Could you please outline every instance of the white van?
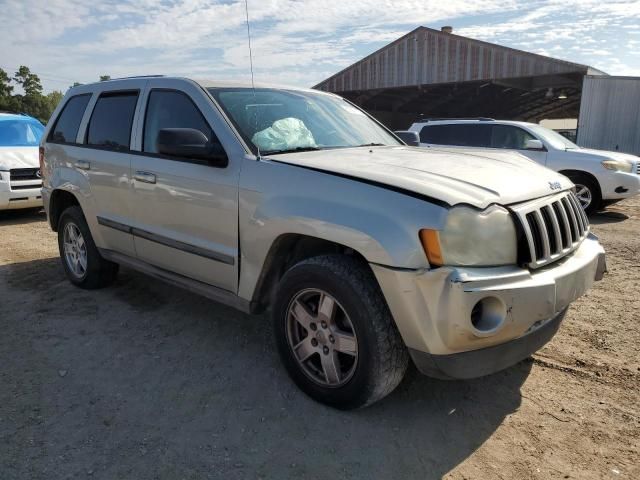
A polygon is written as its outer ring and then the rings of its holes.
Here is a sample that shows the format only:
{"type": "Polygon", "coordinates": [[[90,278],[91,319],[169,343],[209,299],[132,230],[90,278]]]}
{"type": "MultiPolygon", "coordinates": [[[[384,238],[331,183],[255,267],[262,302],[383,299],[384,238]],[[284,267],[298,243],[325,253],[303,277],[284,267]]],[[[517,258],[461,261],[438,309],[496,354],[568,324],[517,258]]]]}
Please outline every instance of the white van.
{"type": "Polygon", "coordinates": [[[479,119],[448,119],[428,120],[415,123],[408,130],[419,134],[419,145],[424,147],[441,146],[460,148],[505,149],[513,150],[570,178],[576,186],[576,193],[584,210],[591,213],[607,205],[635,195],[640,191],[640,158],[634,155],[581,148],[560,134],[534,123],[477,118],[479,119]]]}

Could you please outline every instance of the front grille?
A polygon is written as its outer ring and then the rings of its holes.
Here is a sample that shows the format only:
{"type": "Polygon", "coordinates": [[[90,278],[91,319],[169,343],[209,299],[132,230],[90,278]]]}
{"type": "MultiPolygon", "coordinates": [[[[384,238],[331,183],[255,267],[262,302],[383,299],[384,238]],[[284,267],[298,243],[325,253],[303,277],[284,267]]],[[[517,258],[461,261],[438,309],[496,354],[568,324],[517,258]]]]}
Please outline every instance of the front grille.
{"type": "Polygon", "coordinates": [[[589,232],[589,221],[578,200],[572,192],[563,192],[563,193],[514,206],[512,208],[520,223],[524,238],[519,247],[519,255],[522,263],[531,268],[538,268],[553,262],[576,250],[589,232]]]}
{"type": "Polygon", "coordinates": [[[10,181],[35,180],[40,180],[39,172],[39,168],[24,168],[20,169],[10,169],[10,181]]]}
{"type": "Polygon", "coordinates": [[[636,164],[636,172],[639,176],[640,174],[640,162],[639,160],[636,164]]]}
{"type": "Polygon", "coordinates": [[[22,190],[35,189],[39,189],[42,187],[42,183],[37,183],[39,184],[21,185],[11,185],[11,190],[13,191],[22,190]]]}

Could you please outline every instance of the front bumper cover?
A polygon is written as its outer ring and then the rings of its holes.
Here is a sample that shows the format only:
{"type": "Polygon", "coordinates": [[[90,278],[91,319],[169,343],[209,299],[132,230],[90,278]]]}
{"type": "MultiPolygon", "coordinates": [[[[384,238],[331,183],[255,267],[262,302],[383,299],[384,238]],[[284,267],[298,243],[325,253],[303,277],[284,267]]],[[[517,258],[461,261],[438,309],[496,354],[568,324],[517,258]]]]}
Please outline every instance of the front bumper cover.
{"type": "Polygon", "coordinates": [[[442,379],[469,379],[491,374],[511,366],[527,358],[548,343],[558,330],[567,310],[565,309],[551,319],[534,328],[529,332],[518,338],[502,344],[477,350],[447,355],[434,355],[416,350],[410,349],[410,353],[415,364],[422,373],[429,376],[442,379]]]}
{"type": "Polygon", "coordinates": [[[468,378],[485,375],[506,367],[526,357],[538,349],[551,338],[569,304],[588,290],[595,281],[601,279],[606,268],[604,251],[595,236],[590,234],[576,251],[561,260],[537,270],[530,270],[517,267],[467,268],[443,267],[426,271],[407,271],[372,265],[399,330],[418,367],[426,374],[448,378],[468,378]],[[499,325],[487,331],[480,332],[471,321],[472,313],[477,304],[487,298],[502,306],[504,314],[499,325]]]}

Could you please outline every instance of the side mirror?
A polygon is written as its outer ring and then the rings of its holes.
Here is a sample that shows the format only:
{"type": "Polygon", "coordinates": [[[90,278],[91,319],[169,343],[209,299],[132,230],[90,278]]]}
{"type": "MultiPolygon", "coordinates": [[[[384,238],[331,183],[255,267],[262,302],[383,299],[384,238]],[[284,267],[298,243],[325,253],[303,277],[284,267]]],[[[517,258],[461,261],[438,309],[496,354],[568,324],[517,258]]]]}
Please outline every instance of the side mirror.
{"type": "Polygon", "coordinates": [[[206,135],[199,130],[190,128],[166,128],[160,130],[156,141],[156,148],[159,154],[175,157],[203,160],[214,166],[220,167],[224,167],[228,165],[228,158],[225,151],[219,143],[210,142],[206,135]]]}
{"type": "Polygon", "coordinates": [[[411,131],[394,131],[395,135],[401,139],[406,145],[411,146],[419,146],[420,142],[419,136],[417,132],[411,131]]]}
{"type": "Polygon", "coordinates": [[[525,142],[525,149],[527,150],[544,151],[545,149],[544,145],[543,144],[540,140],[536,139],[530,139],[525,142]]]}

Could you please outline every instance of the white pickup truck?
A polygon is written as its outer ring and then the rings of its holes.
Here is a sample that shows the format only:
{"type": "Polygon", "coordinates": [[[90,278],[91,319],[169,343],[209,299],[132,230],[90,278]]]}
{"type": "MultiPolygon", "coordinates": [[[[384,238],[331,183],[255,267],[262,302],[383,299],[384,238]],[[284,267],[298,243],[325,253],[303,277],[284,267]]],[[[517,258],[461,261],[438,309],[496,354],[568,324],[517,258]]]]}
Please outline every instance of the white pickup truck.
{"type": "Polygon", "coordinates": [[[30,208],[37,208],[42,206],[41,188],[42,184],[39,167],[38,154],[38,146],[45,127],[36,119],[25,115],[16,114],[0,113],[0,210],[8,210],[30,208]]]}

